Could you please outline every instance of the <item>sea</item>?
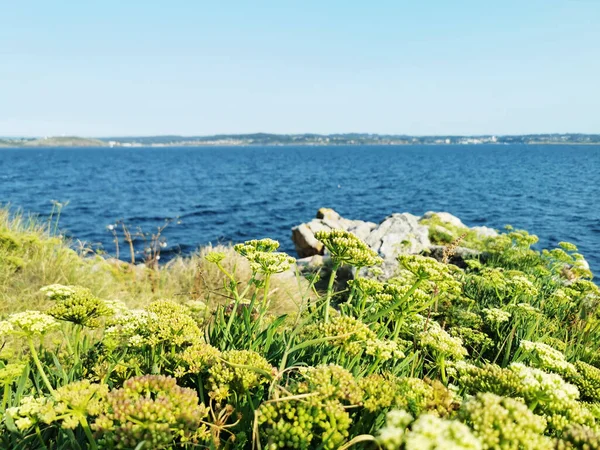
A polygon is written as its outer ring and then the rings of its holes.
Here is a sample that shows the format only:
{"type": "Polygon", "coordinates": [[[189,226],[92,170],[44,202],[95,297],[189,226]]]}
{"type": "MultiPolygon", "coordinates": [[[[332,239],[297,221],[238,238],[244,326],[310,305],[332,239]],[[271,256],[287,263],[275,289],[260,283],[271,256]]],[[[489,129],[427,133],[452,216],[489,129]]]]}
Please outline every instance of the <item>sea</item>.
{"type": "MultiPolygon", "coordinates": [[[[540,145],[407,145],[403,146],[279,146],[108,148],[0,148],[0,204],[38,215],[42,221],[51,213],[53,200],[64,204],[59,223],[60,230],[76,242],[81,241],[114,255],[115,250],[110,226],[121,220],[132,230],[151,234],[170,220],[163,232],[166,242],[162,260],[189,253],[206,244],[233,243],[255,238],[270,237],[280,241],[282,250],[295,256],[291,235],[291,227],[312,219],[320,207],[333,208],[344,217],[379,222],[391,213],[408,212],[419,215],[429,211],[447,211],[457,216],[468,226],[483,225],[501,230],[507,224],[539,236],[538,248],[552,248],[561,240],[575,243],[597,273],[600,269],[600,146],[540,145]]],[[[137,247],[145,244],[138,238],[137,247]]]]}

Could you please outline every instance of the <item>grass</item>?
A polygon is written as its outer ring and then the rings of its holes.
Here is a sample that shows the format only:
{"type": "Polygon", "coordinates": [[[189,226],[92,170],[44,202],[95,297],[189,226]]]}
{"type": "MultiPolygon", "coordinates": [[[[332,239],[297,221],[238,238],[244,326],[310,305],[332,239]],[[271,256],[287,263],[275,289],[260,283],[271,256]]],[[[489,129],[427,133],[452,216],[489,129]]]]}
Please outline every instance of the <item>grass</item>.
{"type": "MultiPolygon", "coordinates": [[[[206,262],[203,256],[212,251],[224,252],[227,256],[225,264],[228,270],[235,272],[242,289],[252,277],[248,261],[226,246],[204,247],[188,257],[178,257],[155,269],[148,268],[143,264],[133,265],[96,255],[87,246],[78,246],[59,235],[55,217],[48,223],[43,223],[22,213],[10,214],[8,209],[0,209],[0,315],[31,309],[45,309],[50,303],[40,291],[41,287],[53,284],[76,285],[88,288],[103,298],[122,301],[131,307],[141,307],[157,299],[167,298],[205,301],[215,306],[228,301],[224,286],[225,276],[215,266],[206,262]]],[[[300,281],[305,287],[299,289],[298,278],[290,271],[273,277],[270,295],[273,299],[273,307],[280,312],[295,310],[300,300],[299,291],[305,289],[308,283],[300,281]]]]}

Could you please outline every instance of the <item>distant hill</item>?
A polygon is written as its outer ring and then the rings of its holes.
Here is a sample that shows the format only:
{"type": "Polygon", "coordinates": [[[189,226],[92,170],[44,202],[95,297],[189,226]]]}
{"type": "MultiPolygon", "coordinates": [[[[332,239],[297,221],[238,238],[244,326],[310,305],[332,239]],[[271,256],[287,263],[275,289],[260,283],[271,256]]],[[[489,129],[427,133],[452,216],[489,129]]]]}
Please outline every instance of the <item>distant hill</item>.
{"type": "Polygon", "coordinates": [[[22,145],[26,147],[94,147],[105,146],[108,144],[100,139],[84,138],[73,136],[66,136],[64,137],[50,137],[25,141],[22,145]]]}

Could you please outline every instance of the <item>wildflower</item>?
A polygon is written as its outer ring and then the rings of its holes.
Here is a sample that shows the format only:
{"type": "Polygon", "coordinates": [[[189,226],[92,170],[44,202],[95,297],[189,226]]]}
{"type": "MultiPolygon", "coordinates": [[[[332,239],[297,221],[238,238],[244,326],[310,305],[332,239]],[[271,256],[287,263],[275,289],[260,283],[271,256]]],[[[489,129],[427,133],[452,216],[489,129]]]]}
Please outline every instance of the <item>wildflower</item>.
{"type": "Polygon", "coordinates": [[[5,386],[11,384],[22,375],[28,365],[24,363],[9,363],[0,369],[0,386],[5,386]]]}
{"type": "Polygon", "coordinates": [[[281,273],[289,270],[292,265],[295,264],[295,259],[284,253],[276,252],[269,252],[257,251],[249,254],[247,257],[250,263],[252,271],[265,274],[270,274],[281,273]]]}
{"type": "Polygon", "coordinates": [[[145,310],[129,310],[112,317],[105,331],[105,344],[110,346],[127,345],[133,347],[140,347],[144,345],[156,346],[162,343],[178,346],[200,342],[203,338],[203,334],[197,323],[191,315],[189,308],[169,300],[159,300],[151,303],[145,310]]]}
{"type": "Polygon", "coordinates": [[[600,436],[596,430],[584,425],[572,424],[565,429],[557,443],[556,450],[571,450],[580,449],[591,450],[600,448],[600,436]]]}
{"type": "Polygon", "coordinates": [[[575,244],[568,242],[559,242],[559,247],[568,252],[577,252],[578,250],[577,246],[575,244]]]}
{"type": "Polygon", "coordinates": [[[428,414],[421,415],[412,424],[409,431],[407,427],[413,420],[411,415],[405,411],[390,411],[386,417],[386,426],[379,431],[377,442],[387,450],[397,450],[402,448],[406,450],[440,450],[444,449],[465,450],[482,450],[482,444],[472,433],[468,427],[460,422],[442,419],[428,414]]]}
{"type": "Polygon", "coordinates": [[[123,302],[119,300],[104,300],[104,306],[106,307],[107,311],[107,315],[115,315],[123,313],[128,310],[128,309],[127,305],[123,302]]]}
{"type": "Polygon", "coordinates": [[[480,440],[485,448],[507,449],[511,448],[552,449],[552,441],[543,435],[546,428],[546,420],[530,411],[525,403],[519,400],[503,397],[490,393],[481,393],[470,398],[463,404],[459,413],[459,419],[471,427],[474,433],[480,440]]]}
{"type": "Polygon", "coordinates": [[[349,316],[333,316],[329,322],[320,322],[308,325],[302,330],[302,334],[305,339],[314,339],[324,337],[337,338],[328,341],[324,344],[333,347],[339,347],[346,353],[353,356],[357,356],[361,354],[366,350],[367,342],[373,342],[377,340],[377,336],[366,324],[359,320],[349,316]]]}
{"type": "Polygon", "coordinates": [[[164,448],[189,442],[195,443],[209,439],[207,427],[201,423],[208,413],[208,408],[199,404],[199,400],[194,390],[177,386],[175,378],[152,375],[130,378],[124,383],[123,388],[111,391],[107,397],[107,410],[95,420],[93,427],[102,438],[104,443],[109,443],[119,449],[135,448],[143,442],[150,448],[164,448]]]}
{"type": "Polygon", "coordinates": [[[408,425],[414,420],[412,415],[403,410],[392,410],[386,414],[386,425],[378,431],[377,443],[387,450],[396,450],[402,448],[407,430],[408,425]]]}
{"type": "Polygon", "coordinates": [[[448,449],[463,450],[482,450],[482,443],[475,437],[467,426],[457,421],[446,420],[427,414],[423,414],[412,424],[411,429],[405,436],[405,450],[443,450],[448,449]]]}
{"type": "Polygon", "coordinates": [[[63,300],[67,298],[76,293],[76,286],[67,286],[59,284],[53,284],[41,288],[40,291],[46,294],[47,297],[51,300],[57,301],[58,300],[63,300]]]}
{"type": "Polygon", "coordinates": [[[352,422],[348,413],[340,402],[335,400],[324,400],[309,397],[303,400],[289,400],[263,403],[256,413],[261,438],[266,440],[266,449],[291,448],[305,449],[314,448],[320,448],[330,450],[339,449],[346,440],[349,434],[349,429],[352,422]]]}
{"type": "Polygon", "coordinates": [[[522,340],[520,343],[520,348],[531,355],[534,359],[535,366],[540,369],[546,370],[563,375],[569,375],[573,376],[578,373],[574,365],[566,361],[565,357],[562,353],[546,344],[539,342],[533,342],[526,340],[522,340]]]}
{"type": "Polygon", "coordinates": [[[62,428],[72,429],[76,428],[80,423],[87,421],[88,416],[95,417],[105,412],[106,404],[106,398],[108,394],[108,386],[104,384],[89,383],[88,379],[71,383],[56,390],[54,402],[54,408],[60,416],[61,424],[62,428]]]}
{"type": "Polygon", "coordinates": [[[196,343],[184,349],[179,355],[180,361],[175,373],[176,377],[180,377],[187,373],[199,374],[206,371],[216,363],[217,363],[222,354],[217,348],[205,343],[196,343]]]}
{"type": "Polygon", "coordinates": [[[37,311],[28,310],[23,312],[11,314],[6,320],[0,323],[0,333],[5,335],[10,334],[33,337],[42,335],[59,327],[60,324],[50,315],[37,311]]]}
{"type": "Polygon", "coordinates": [[[236,244],[233,249],[242,256],[247,257],[256,252],[267,252],[265,253],[273,252],[279,248],[279,242],[275,240],[268,238],[257,240],[251,240],[247,241],[242,244],[236,244]]]}
{"type": "Polygon", "coordinates": [[[209,395],[216,400],[223,400],[233,393],[241,395],[254,388],[267,383],[271,379],[274,368],[268,363],[266,359],[254,351],[246,350],[230,350],[223,353],[220,361],[209,369],[209,381],[210,391],[209,395]]]}
{"type": "Polygon", "coordinates": [[[298,384],[295,391],[300,394],[307,393],[317,394],[324,399],[335,399],[351,405],[359,403],[362,399],[363,394],[362,390],[350,372],[340,366],[331,364],[301,369],[305,381],[298,384]]]}
{"type": "Polygon", "coordinates": [[[78,286],[67,286],[53,285],[48,287],[45,291],[50,298],[56,302],[47,312],[57,319],[67,321],[79,325],[95,328],[100,325],[99,318],[111,313],[105,302],[93,295],[89,289],[78,286]]]}
{"type": "Polygon", "coordinates": [[[353,234],[347,231],[335,229],[328,231],[319,231],[315,233],[316,239],[322,242],[329,251],[331,255],[332,260],[339,265],[346,264],[359,268],[372,266],[381,264],[384,261],[379,257],[375,251],[353,234]]]}
{"type": "Polygon", "coordinates": [[[453,337],[447,332],[435,321],[426,319],[420,315],[416,315],[415,320],[410,326],[414,333],[421,347],[426,347],[440,356],[450,357],[456,359],[461,359],[468,354],[467,350],[462,346],[462,340],[458,337],[453,337]]]}
{"type": "Polygon", "coordinates": [[[578,360],[574,365],[577,372],[576,374],[569,373],[568,380],[577,386],[580,391],[582,399],[596,402],[600,401],[600,369],[578,360]]]}
{"type": "Polygon", "coordinates": [[[25,396],[21,400],[18,406],[7,408],[6,413],[13,421],[19,431],[23,432],[31,428],[37,424],[51,424],[56,420],[57,416],[52,399],[47,397],[25,396]]]}
{"type": "Polygon", "coordinates": [[[221,252],[212,251],[205,256],[205,259],[209,262],[216,264],[220,264],[225,258],[226,257],[225,253],[221,252]]]}

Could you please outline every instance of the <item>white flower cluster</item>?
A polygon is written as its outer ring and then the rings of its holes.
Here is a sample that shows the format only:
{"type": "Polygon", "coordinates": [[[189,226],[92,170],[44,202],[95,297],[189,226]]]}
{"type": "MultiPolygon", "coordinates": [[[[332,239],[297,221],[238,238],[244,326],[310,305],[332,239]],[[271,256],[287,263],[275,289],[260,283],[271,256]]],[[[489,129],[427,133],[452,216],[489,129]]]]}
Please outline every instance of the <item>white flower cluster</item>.
{"type": "Polygon", "coordinates": [[[393,357],[399,359],[404,358],[405,354],[399,348],[397,343],[393,341],[388,340],[374,339],[370,339],[365,342],[365,354],[378,357],[381,361],[385,361],[390,359],[393,357]]]}
{"type": "Polygon", "coordinates": [[[41,288],[40,291],[46,294],[47,297],[53,300],[56,300],[68,298],[76,292],[75,288],[71,286],[67,286],[59,284],[53,284],[41,288]]]}
{"type": "Polygon", "coordinates": [[[123,302],[119,300],[104,300],[105,305],[111,313],[112,315],[116,315],[124,313],[129,310],[128,309],[127,305],[123,302]]]}
{"type": "Polygon", "coordinates": [[[418,314],[411,327],[422,347],[427,347],[431,350],[447,357],[451,357],[455,359],[461,359],[468,354],[467,350],[464,348],[462,340],[458,337],[453,337],[447,332],[434,320],[428,320],[418,314]]]}
{"type": "Polygon", "coordinates": [[[385,450],[393,450],[400,449],[404,441],[407,426],[413,421],[413,417],[407,412],[403,410],[392,410],[386,414],[386,426],[379,430],[377,441],[385,450]]]}
{"type": "Polygon", "coordinates": [[[407,433],[405,440],[405,450],[482,450],[482,445],[478,438],[474,436],[469,427],[462,423],[457,421],[445,420],[429,414],[423,414],[414,422],[409,433],[407,433]]]}
{"type": "Polygon", "coordinates": [[[124,340],[132,347],[137,347],[145,344],[146,340],[142,334],[146,328],[150,320],[157,320],[158,316],[154,313],[138,309],[136,310],[128,310],[116,315],[111,321],[111,324],[105,330],[104,339],[106,343],[112,343],[116,344],[124,340]]]}
{"type": "Polygon", "coordinates": [[[545,369],[549,371],[558,373],[562,375],[576,375],[577,373],[575,366],[567,361],[562,353],[546,344],[539,342],[534,342],[526,340],[522,340],[520,343],[520,347],[525,351],[535,356],[539,360],[537,363],[537,367],[541,369],[545,369]]]}
{"type": "Polygon", "coordinates": [[[517,362],[509,364],[509,369],[515,373],[519,377],[521,384],[521,388],[527,397],[534,399],[541,400],[551,408],[560,408],[569,403],[576,401],[579,397],[579,391],[576,386],[566,382],[560,375],[545,372],[539,369],[526,366],[526,365],[517,362]]]}
{"type": "Polygon", "coordinates": [[[469,427],[462,423],[457,421],[446,420],[429,414],[423,414],[415,420],[409,430],[408,427],[414,418],[407,412],[403,410],[391,410],[386,417],[386,426],[379,430],[377,441],[384,449],[389,450],[482,450],[482,445],[479,439],[473,435],[469,427]]]}
{"type": "Polygon", "coordinates": [[[490,323],[495,324],[501,324],[509,321],[511,316],[512,315],[508,312],[498,308],[484,308],[482,311],[484,315],[486,320],[490,323]]]}
{"type": "Polygon", "coordinates": [[[18,335],[23,335],[27,336],[40,335],[44,334],[60,326],[59,322],[51,316],[38,311],[33,311],[31,310],[12,314],[4,321],[0,321],[0,336],[13,334],[18,335]]]}
{"type": "Polygon", "coordinates": [[[533,297],[537,296],[539,292],[532,282],[524,276],[519,275],[513,276],[510,280],[510,284],[512,288],[514,293],[518,295],[524,295],[533,297]]]}

